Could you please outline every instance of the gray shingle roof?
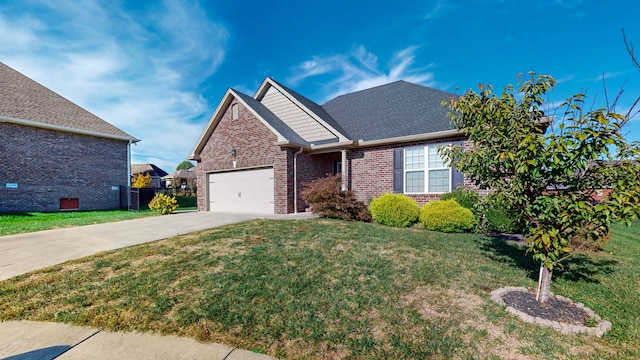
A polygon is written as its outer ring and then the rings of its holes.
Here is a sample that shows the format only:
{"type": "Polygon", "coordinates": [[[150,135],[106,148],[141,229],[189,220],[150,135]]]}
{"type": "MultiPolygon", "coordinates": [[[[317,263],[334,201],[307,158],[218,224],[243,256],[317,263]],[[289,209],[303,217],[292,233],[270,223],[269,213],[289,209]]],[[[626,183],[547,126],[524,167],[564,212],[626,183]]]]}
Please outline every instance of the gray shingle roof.
{"type": "Polygon", "coordinates": [[[136,141],[137,139],[102,119],[91,113],[42,85],[15,70],[0,62],[0,116],[22,120],[27,120],[40,123],[88,132],[120,137],[136,141]]]}
{"type": "Polygon", "coordinates": [[[261,103],[252,97],[236,90],[233,90],[241,99],[257,113],[278,132],[288,140],[301,145],[308,145],[308,142],[303,139],[280,119],[261,103]]]}
{"type": "Polygon", "coordinates": [[[353,140],[375,140],[435,132],[453,129],[447,114],[450,109],[441,105],[442,101],[451,99],[455,95],[450,93],[411,83],[402,80],[384,85],[339,96],[329,101],[322,106],[331,117],[345,130],[347,135],[353,140]]]}

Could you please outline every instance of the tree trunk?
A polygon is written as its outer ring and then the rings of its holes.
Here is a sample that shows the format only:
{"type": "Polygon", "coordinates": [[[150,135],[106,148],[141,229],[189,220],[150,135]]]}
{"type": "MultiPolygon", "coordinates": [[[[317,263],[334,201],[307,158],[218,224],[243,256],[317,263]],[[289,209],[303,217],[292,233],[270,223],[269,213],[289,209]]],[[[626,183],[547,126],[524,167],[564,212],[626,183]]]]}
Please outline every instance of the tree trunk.
{"type": "Polygon", "coordinates": [[[539,278],[538,286],[538,290],[536,296],[536,300],[541,303],[545,303],[549,298],[551,293],[550,288],[552,277],[552,271],[542,264],[541,263],[539,278]]]}

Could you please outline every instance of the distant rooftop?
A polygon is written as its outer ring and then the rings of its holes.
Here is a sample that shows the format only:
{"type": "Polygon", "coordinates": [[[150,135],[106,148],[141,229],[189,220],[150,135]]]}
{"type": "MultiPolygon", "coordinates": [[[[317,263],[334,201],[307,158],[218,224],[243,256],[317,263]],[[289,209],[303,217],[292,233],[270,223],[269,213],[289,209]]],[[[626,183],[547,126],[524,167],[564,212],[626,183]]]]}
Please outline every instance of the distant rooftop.
{"type": "Polygon", "coordinates": [[[148,173],[152,176],[162,177],[167,175],[168,173],[163,170],[155,165],[147,163],[148,164],[132,164],[131,167],[131,174],[133,175],[141,173],[148,173]]]}

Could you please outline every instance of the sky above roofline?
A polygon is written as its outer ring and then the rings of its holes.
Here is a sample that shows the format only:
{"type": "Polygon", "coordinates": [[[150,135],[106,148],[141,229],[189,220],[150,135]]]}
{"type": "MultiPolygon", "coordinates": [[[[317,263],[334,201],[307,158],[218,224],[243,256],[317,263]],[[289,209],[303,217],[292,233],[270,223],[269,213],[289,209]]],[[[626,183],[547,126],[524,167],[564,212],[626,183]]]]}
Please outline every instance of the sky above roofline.
{"type": "MultiPolygon", "coordinates": [[[[133,163],[153,163],[169,173],[188,156],[228,87],[253,95],[267,75],[320,105],[336,96],[399,80],[403,80],[459,94],[482,83],[492,83],[498,91],[506,84],[515,83],[517,74],[533,71],[554,76],[559,82],[549,99],[549,112],[573,93],[587,92],[589,107],[602,107],[624,89],[616,109],[624,113],[640,93],[640,72],[632,66],[622,38],[623,27],[630,41],[640,44],[640,3],[628,1],[545,0],[526,2],[511,0],[370,2],[329,0],[321,2],[259,1],[230,2],[166,1],[117,1],[27,0],[19,2],[0,0],[0,60],[142,141],[133,147],[133,163]]],[[[628,138],[640,140],[640,121],[636,118],[628,126],[628,138]]]]}

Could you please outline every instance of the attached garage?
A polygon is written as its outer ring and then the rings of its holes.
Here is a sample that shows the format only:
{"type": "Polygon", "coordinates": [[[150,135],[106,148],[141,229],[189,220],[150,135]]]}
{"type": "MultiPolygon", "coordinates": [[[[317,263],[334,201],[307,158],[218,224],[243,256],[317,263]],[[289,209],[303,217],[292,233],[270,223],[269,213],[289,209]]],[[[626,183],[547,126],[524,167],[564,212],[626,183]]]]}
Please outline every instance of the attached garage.
{"type": "Polygon", "coordinates": [[[211,173],[207,174],[208,192],[209,211],[241,212],[264,213],[274,214],[274,170],[272,166],[267,168],[211,173]]]}

